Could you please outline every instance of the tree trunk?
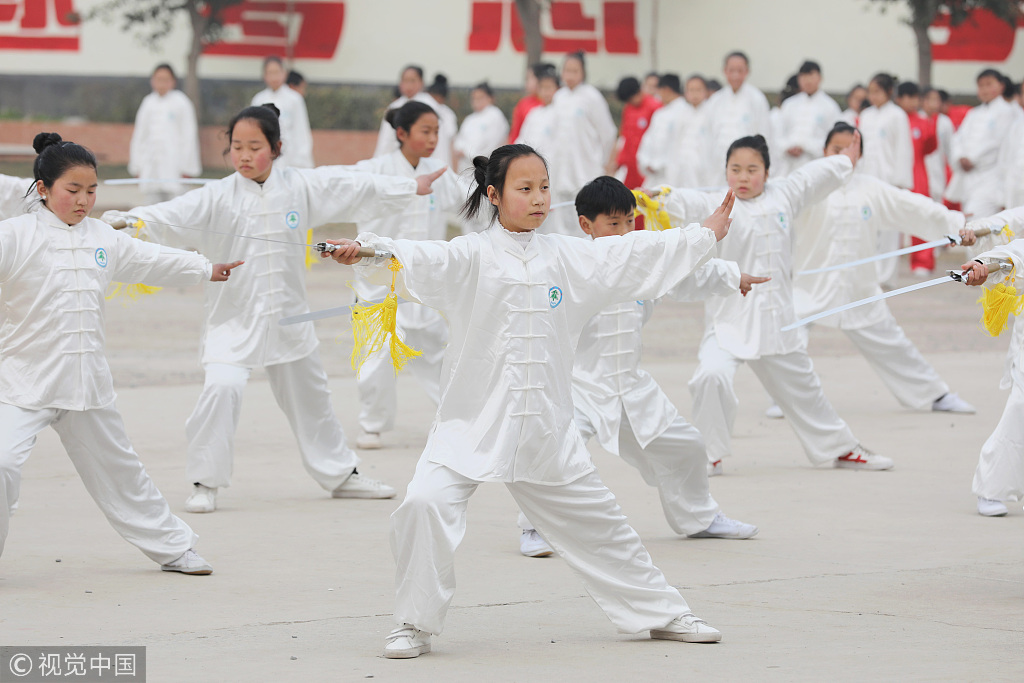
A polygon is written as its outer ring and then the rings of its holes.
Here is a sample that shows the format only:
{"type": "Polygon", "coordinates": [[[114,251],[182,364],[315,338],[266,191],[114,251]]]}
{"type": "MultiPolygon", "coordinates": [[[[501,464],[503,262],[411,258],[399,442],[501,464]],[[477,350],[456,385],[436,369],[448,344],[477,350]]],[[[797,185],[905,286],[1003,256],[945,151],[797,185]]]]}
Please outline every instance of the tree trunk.
{"type": "Polygon", "coordinates": [[[540,32],[541,0],[516,0],[516,4],[525,34],[527,68],[541,61],[543,45],[543,39],[540,32]]]}
{"type": "Polygon", "coordinates": [[[195,1],[186,2],[192,30],[192,39],[187,59],[187,71],[185,81],[185,93],[193,103],[197,114],[197,118],[201,118],[202,107],[201,102],[200,80],[198,73],[198,63],[202,52],[203,38],[208,20],[200,14],[195,1]]]}
{"type": "Polygon", "coordinates": [[[915,16],[912,23],[917,43],[918,59],[918,85],[922,90],[930,86],[932,71],[932,44],[928,32],[928,28],[934,19],[934,16],[915,16]]]}

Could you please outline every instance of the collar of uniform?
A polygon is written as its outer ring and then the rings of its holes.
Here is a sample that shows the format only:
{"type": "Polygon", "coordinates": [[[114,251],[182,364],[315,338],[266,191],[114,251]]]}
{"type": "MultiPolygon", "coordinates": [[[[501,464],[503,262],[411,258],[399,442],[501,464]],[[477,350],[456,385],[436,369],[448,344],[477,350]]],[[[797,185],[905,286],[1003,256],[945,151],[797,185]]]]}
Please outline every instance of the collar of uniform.
{"type": "Polygon", "coordinates": [[[280,174],[277,161],[275,161],[272,167],[270,174],[262,185],[253,180],[246,178],[240,174],[237,174],[239,185],[246,191],[256,194],[261,194],[273,187],[275,187],[278,181],[276,179],[280,174]]]}
{"type": "MultiPolygon", "coordinates": [[[[66,224],[49,209],[44,207],[41,211],[38,212],[38,219],[48,226],[59,228],[69,231],[74,229],[80,224],[70,225],[66,224]]],[[[89,219],[86,216],[83,221],[89,219]]]]}

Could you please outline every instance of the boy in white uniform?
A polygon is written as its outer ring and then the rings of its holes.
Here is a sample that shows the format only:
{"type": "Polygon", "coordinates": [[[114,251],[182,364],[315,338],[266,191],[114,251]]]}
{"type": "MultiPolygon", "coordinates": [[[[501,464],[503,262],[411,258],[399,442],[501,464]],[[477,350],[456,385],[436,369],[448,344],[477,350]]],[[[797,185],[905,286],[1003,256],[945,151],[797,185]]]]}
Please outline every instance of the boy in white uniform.
{"type": "Polygon", "coordinates": [[[821,156],[819,145],[833,125],[842,115],[840,108],[832,98],[821,89],[821,72],[819,64],[812,61],[806,61],[800,66],[797,76],[800,92],[784,101],[781,106],[779,138],[776,142],[778,149],[784,152],[787,158],[786,172],[791,173],[806,163],[821,156]]]}
{"type": "Polygon", "coordinates": [[[725,57],[723,70],[728,85],[712,95],[706,105],[706,117],[710,137],[709,156],[706,162],[709,184],[723,187],[726,183],[724,169],[726,153],[733,141],[744,136],[760,134],[767,138],[771,138],[770,109],[767,99],[760,90],[746,82],[749,72],[749,60],[744,53],[735,51],[725,57]]]}
{"type": "Polygon", "coordinates": [[[688,187],[700,186],[701,157],[693,153],[692,145],[683,144],[694,136],[693,127],[702,125],[701,117],[682,95],[680,78],[675,74],[664,74],[659,81],[659,94],[664,106],[653,113],[649,127],[643,135],[637,153],[637,161],[641,172],[645,177],[645,186],[655,188],[664,185],[688,187]]]}

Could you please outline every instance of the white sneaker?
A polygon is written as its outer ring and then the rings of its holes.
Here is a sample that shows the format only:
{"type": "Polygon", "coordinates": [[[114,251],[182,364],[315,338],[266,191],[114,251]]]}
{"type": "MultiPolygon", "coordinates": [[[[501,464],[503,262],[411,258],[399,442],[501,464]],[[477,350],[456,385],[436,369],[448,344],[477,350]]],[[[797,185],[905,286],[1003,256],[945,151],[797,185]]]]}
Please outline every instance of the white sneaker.
{"type": "Polygon", "coordinates": [[[708,462],[707,467],[707,473],[709,477],[716,476],[722,476],[724,473],[724,471],[721,458],[719,460],[712,462],[708,462]]]}
{"type": "Polygon", "coordinates": [[[853,450],[845,455],[838,458],[834,461],[834,467],[859,470],[886,470],[894,468],[894,463],[891,458],[873,453],[862,446],[858,444],[853,450]]]}
{"type": "Polygon", "coordinates": [[[386,644],[383,655],[386,658],[414,658],[431,651],[430,634],[424,631],[420,631],[410,624],[403,624],[402,626],[393,630],[386,638],[386,644]]]}
{"type": "Polygon", "coordinates": [[[192,549],[189,549],[181,556],[172,562],[161,566],[162,571],[173,572],[177,572],[190,575],[208,575],[212,573],[213,569],[205,560],[192,549]]]}
{"type": "Polygon", "coordinates": [[[719,642],[722,637],[721,632],[707,624],[689,612],[677,618],[661,629],[652,629],[649,636],[653,639],[661,639],[695,643],[708,643],[719,642]]]}
{"type": "Polygon", "coordinates": [[[380,433],[368,432],[362,432],[356,440],[356,447],[365,450],[376,450],[382,448],[380,433]]]}
{"type": "Polygon", "coordinates": [[[1008,513],[1008,509],[1003,502],[996,500],[978,497],[978,514],[990,517],[999,517],[1004,516],[1008,513]]]}
{"type": "Polygon", "coordinates": [[[537,531],[532,529],[522,531],[520,543],[521,554],[528,557],[546,557],[553,554],[553,550],[540,535],[537,531]]]}
{"type": "Polygon", "coordinates": [[[717,513],[710,526],[703,531],[688,536],[691,538],[715,538],[738,539],[747,539],[755,536],[758,532],[758,528],[753,525],[740,522],[729,518],[719,512],[717,513]]]}
{"type": "Polygon", "coordinates": [[[332,491],[332,498],[357,498],[386,499],[395,497],[396,493],[395,489],[379,481],[361,475],[357,471],[353,472],[342,484],[332,491]]]}
{"type": "Polygon", "coordinates": [[[185,504],[185,511],[193,513],[209,513],[215,511],[216,507],[216,502],[217,488],[207,487],[196,482],[192,493],[187,500],[185,504]]]}
{"type": "Polygon", "coordinates": [[[777,404],[773,402],[765,411],[765,417],[772,419],[783,419],[784,415],[782,410],[777,404]]]}
{"type": "Polygon", "coordinates": [[[975,407],[963,400],[955,393],[949,392],[944,395],[935,401],[932,406],[932,411],[937,412],[946,412],[972,414],[976,413],[975,407]]]}

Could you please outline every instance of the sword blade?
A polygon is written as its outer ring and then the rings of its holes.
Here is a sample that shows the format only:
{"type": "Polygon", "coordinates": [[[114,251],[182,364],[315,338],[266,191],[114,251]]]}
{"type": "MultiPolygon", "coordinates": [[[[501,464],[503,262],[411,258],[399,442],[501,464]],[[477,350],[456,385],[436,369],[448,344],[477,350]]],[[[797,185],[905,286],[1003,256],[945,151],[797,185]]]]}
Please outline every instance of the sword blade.
{"type": "MultiPolygon", "coordinates": [[[[358,301],[348,305],[324,309],[319,310],[287,317],[279,319],[278,324],[284,326],[305,322],[319,320],[342,315],[350,313],[352,308],[358,305],[375,305],[383,302],[384,298],[377,300],[358,301]]],[[[405,299],[398,298],[398,305],[408,303],[405,299]]]]}
{"type": "Polygon", "coordinates": [[[951,244],[957,244],[960,242],[948,237],[896,250],[857,260],[820,268],[806,270],[796,273],[797,276],[807,275],[833,271],[870,263],[941,246],[947,246],[951,244]]]}
{"type": "Polygon", "coordinates": [[[913,291],[951,282],[957,282],[949,273],[948,275],[887,292],[827,310],[804,318],[781,328],[781,331],[787,331],[801,327],[823,318],[871,303],[889,298],[913,291]]]}

